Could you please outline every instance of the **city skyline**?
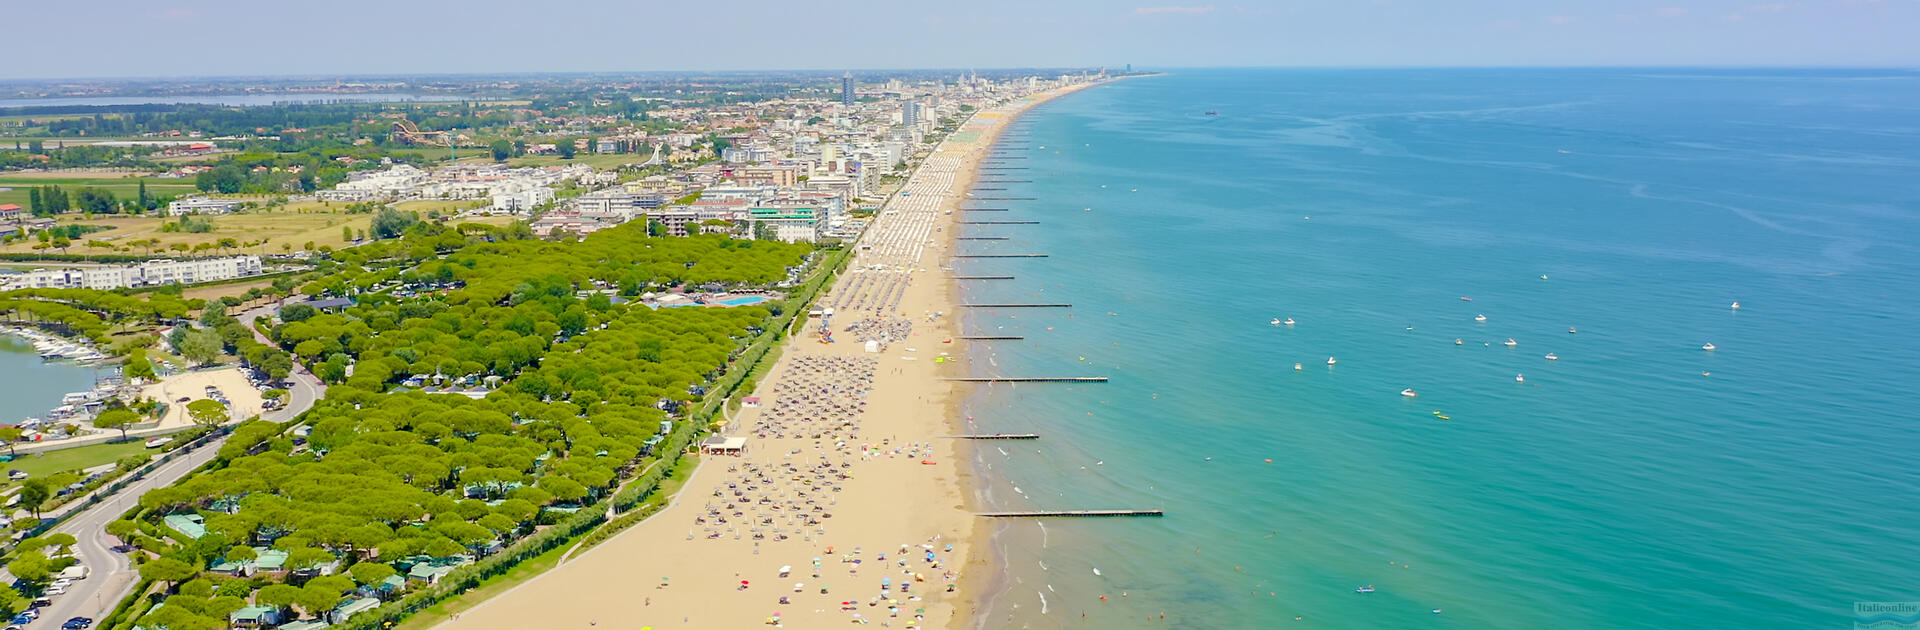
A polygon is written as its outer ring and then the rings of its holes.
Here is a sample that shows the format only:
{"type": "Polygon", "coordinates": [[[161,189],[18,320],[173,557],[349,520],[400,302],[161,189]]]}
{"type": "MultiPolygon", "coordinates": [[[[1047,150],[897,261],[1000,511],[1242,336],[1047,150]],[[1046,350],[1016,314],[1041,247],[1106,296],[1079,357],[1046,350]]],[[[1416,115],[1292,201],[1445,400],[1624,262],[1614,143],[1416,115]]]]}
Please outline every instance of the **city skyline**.
{"type": "Polygon", "coordinates": [[[1038,6],[995,0],[971,3],[966,10],[864,0],[811,10],[750,3],[721,15],[696,5],[638,6],[594,0],[541,9],[560,21],[557,37],[527,31],[526,6],[497,0],[477,0],[454,12],[441,7],[348,0],[321,12],[219,0],[182,0],[160,5],[31,3],[14,8],[20,24],[84,26],[88,46],[23,45],[0,79],[603,72],[1052,67],[1238,67],[1741,66],[1904,67],[1920,64],[1920,3],[1909,0],[1811,0],[1796,2],[1630,0],[1608,3],[1568,0],[1531,3],[1479,0],[1435,6],[1380,1],[1363,4],[1266,3],[1218,4],[1191,0],[1120,3],[1075,0],[1038,6]],[[912,45],[878,46],[860,33],[910,32],[912,45]],[[311,33],[312,44],[251,50],[301,32],[311,33]],[[167,32],[191,33],[187,39],[158,37],[167,32]]]}

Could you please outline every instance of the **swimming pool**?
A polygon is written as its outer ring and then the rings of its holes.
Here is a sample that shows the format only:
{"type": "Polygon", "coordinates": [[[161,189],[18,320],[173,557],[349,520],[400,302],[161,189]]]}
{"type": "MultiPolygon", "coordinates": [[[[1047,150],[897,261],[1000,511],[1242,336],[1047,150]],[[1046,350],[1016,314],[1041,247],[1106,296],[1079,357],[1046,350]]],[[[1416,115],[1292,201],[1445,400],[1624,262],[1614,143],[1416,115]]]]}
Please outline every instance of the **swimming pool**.
{"type": "Polygon", "coordinates": [[[739,297],[734,297],[723,300],[714,301],[713,303],[728,306],[739,306],[756,304],[764,302],[770,299],[764,296],[741,296],[739,297]]]}

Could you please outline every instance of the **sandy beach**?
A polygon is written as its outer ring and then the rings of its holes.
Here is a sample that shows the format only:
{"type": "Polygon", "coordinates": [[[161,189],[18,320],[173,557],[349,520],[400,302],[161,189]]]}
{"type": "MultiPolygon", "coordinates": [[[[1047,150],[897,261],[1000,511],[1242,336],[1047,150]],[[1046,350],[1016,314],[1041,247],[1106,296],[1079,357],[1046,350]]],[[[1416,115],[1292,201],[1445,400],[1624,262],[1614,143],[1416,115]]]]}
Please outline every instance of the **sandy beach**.
{"type": "Polygon", "coordinates": [[[781,358],[757,391],[758,404],[736,412],[722,436],[747,439],[742,455],[706,455],[670,507],[547,573],[439,624],[445,630],[544,628],[704,628],[763,626],[825,628],[857,623],[935,629],[963,626],[972,608],[960,569],[977,561],[976,519],[966,505],[963,467],[955,413],[959,389],[939,377],[953,375],[944,356],[955,351],[951,282],[940,269],[952,245],[956,209],[992,139],[1017,113],[1078,86],[980,112],[927,160],[859,241],[860,252],[820,306],[831,307],[831,344],[821,341],[819,320],[789,340],[781,358]]]}
{"type": "Polygon", "coordinates": [[[210,386],[218,388],[229,399],[232,416],[235,420],[243,420],[262,412],[264,401],[259,390],[250,383],[237,367],[222,369],[184,372],[163,378],[160,382],[145,386],[140,393],[144,397],[169,403],[167,412],[159,421],[157,428],[168,428],[192,425],[193,421],[187,414],[187,404],[178,400],[185,397],[190,401],[208,398],[206,388],[210,386]]]}

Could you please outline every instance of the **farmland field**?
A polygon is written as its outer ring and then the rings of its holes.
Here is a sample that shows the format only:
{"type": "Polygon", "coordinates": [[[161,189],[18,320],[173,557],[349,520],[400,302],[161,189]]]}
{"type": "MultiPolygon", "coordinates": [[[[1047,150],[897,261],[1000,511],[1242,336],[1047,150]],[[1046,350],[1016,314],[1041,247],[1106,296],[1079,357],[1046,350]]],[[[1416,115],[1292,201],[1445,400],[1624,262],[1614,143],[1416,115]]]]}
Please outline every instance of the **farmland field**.
{"type": "MultiPolygon", "coordinates": [[[[300,210],[250,211],[236,214],[202,217],[213,225],[214,231],[202,233],[164,232],[160,228],[169,219],[149,216],[99,216],[89,219],[71,215],[60,217],[60,223],[102,226],[112,229],[88,234],[73,245],[66,254],[104,253],[161,254],[169,252],[177,244],[190,247],[204,243],[215,243],[224,238],[231,238],[243,243],[264,241],[264,245],[238,250],[211,252],[216,254],[261,253],[281,253],[285,244],[298,251],[310,240],[317,247],[326,246],[339,248],[350,242],[342,238],[342,227],[350,227],[357,231],[366,230],[371,221],[372,214],[346,214],[342,211],[308,207],[300,210]],[[88,240],[104,241],[125,249],[113,252],[82,246],[88,240]],[[158,238],[158,243],[152,246],[129,244],[158,238]]],[[[0,252],[34,253],[33,242],[23,241],[0,247],[0,252]]]]}
{"type": "Polygon", "coordinates": [[[42,173],[12,173],[0,174],[0,188],[10,188],[0,192],[0,204],[11,203],[26,207],[30,196],[28,189],[35,186],[58,185],[70,193],[88,187],[106,189],[122,200],[136,197],[140,181],[146,182],[150,193],[156,196],[179,196],[196,192],[193,180],[184,178],[128,177],[123,173],[75,173],[46,172],[42,173]]]}

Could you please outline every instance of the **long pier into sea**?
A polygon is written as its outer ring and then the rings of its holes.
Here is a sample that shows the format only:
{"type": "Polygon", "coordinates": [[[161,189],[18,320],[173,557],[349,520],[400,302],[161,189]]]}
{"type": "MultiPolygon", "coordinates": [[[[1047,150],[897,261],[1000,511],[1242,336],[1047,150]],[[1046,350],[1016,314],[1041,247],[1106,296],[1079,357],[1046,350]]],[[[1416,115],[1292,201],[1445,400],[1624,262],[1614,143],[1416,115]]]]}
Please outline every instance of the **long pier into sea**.
{"type": "Polygon", "coordinates": [[[1048,254],[1032,253],[1030,254],[983,254],[955,255],[954,258],[1044,258],[1049,256],[1048,254]]]}
{"type": "Polygon", "coordinates": [[[967,225],[1024,225],[1039,224],[1039,221],[962,221],[958,224],[967,225]]]}
{"type": "Polygon", "coordinates": [[[945,436],[952,439],[991,440],[1030,440],[1039,439],[1041,435],[1032,433],[1010,434],[1001,433],[999,434],[968,434],[945,436]]]}
{"type": "Polygon", "coordinates": [[[1013,280],[1016,276],[1006,275],[985,275],[983,276],[953,276],[949,279],[956,280],[1013,280]]]}
{"type": "Polygon", "coordinates": [[[1000,383],[1043,382],[1108,382],[1109,377],[943,377],[942,380],[956,382],[1000,383]]]}
{"type": "MultiPolygon", "coordinates": [[[[1032,201],[1038,199],[1033,197],[973,197],[972,200],[983,201],[1032,201]]],[[[999,190],[997,189],[977,189],[980,190],[999,190]]]]}
{"type": "Polygon", "coordinates": [[[962,340],[983,341],[996,341],[1019,340],[1023,340],[1024,336],[987,335],[981,335],[977,336],[960,336],[955,337],[962,340]]]}
{"type": "Polygon", "coordinates": [[[1070,308],[1072,305],[1068,303],[968,303],[956,305],[965,308],[1070,308]]]}
{"type": "Polygon", "coordinates": [[[1011,210],[1008,208],[960,208],[960,212],[1006,212],[1011,210]]]}
{"type": "Polygon", "coordinates": [[[992,518],[1049,518],[1072,517],[1159,517],[1164,516],[1164,511],[1155,509],[1137,510],[1122,509],[1118,510],[1052,510],[979,512],[976,516],[992,518]]]}
{"type": "Polygon", "coordinates": [[[956,237],[955,240],[967,240],[990,241],[1003,241],[1010,240],[1009,237],[1000,236],[1002,237],[956,237]]]}
{"type": "Polygon", "coordinates": [[[977,180],[977,183],[1004,184],[1005,183],[1032,183],[1032,180],[977,180]]]}

